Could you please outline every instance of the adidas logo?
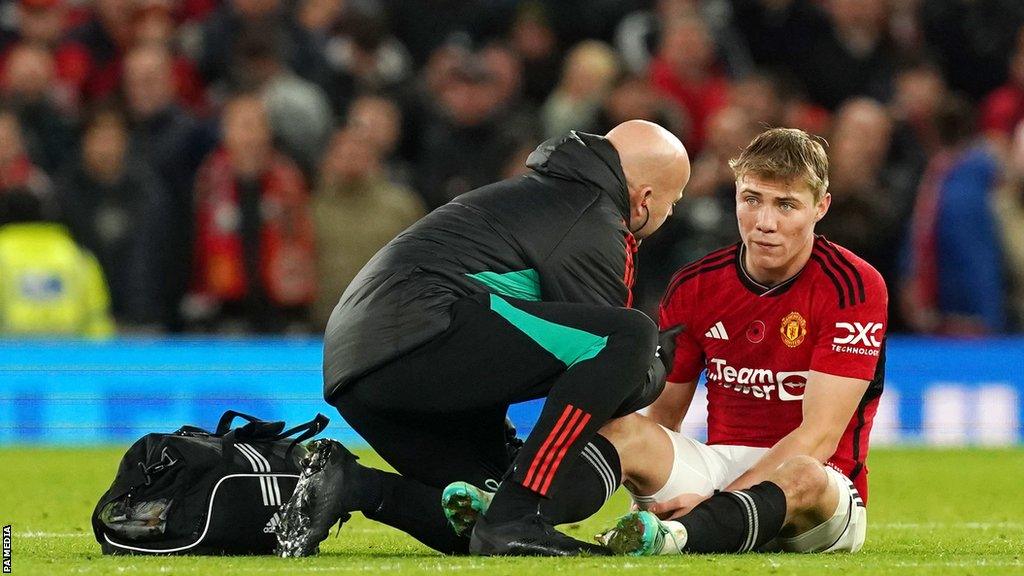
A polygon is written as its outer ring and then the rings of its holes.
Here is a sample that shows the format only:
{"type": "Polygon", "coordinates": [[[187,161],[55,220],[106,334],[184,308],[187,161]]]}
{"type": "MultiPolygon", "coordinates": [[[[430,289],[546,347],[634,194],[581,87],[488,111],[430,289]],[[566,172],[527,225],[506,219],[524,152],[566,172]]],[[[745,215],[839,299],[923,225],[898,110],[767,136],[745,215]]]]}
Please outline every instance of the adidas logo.
{"type": "Polygon", "coordinates": [[[277,527],[280,525],[281,521],[279,514],[275,512],[263,529],[263,533],[274,533],[277,527]]]}
{"type": "Polygon", "coordinates": [[[728,335],[721,321],[719,321],[709,329],[703,336],[714,339],[725,340],[729,340],[728,335]]]}

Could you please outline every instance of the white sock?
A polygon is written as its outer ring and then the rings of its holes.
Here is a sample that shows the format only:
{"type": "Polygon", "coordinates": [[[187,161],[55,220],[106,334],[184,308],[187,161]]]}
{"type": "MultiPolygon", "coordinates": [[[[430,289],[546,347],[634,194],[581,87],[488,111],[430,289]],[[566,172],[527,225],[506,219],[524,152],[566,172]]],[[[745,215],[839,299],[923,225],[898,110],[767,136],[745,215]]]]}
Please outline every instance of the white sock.
{"type": "Polygon", "coordinates": [[[658,551],[658,555],[677,555],[682,554],[682,549],[686,544],[688,537],[686,529],[680,522],[674,521],[659,521],[662,526],[667,532],[663,542],[662,549],[658,551]]]}

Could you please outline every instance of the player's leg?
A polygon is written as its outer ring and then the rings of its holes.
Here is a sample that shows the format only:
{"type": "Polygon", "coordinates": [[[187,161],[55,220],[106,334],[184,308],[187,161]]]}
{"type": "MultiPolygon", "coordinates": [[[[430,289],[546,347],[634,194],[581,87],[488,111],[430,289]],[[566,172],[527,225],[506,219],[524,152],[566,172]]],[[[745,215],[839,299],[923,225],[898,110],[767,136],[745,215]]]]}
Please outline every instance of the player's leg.
{"type": "Polygon", "coordinates": [[[843,475],[808,456],[798,456],[789,459],[769,475],[765,482],[744,491],[719,493],[700,505],[690,514],[677,520],[683,529],[675,531],[679,550],[686,552],[723,552],[765,549],[801,552],[856,551],[863,545],[866,525],[866,511],[852,483],[843,475]],[[776,503],[765,512],[756,509],[760,504],[755,495],[744,504],[755,507],[754,513],[755,532],[746,531],[744,542],[751,542],[753,546],[735,549],[736,535],[744,532],[737,529],[738,522],[723,511],[726,498],[758,489],[765,503],[776,503]],[[775,490],[782,493],[785,513],[780,529],[774,530],[779,500],[775,497],[775,490]],[[721,506],[713,510],[714,500],[721,500],[721,506]]]}
{"type": "MultiPolygon", "coordinates": [[[[551,522],[539,516],[545,498],[549,498],[562,486],[586,445],[591,442],[598,430],[639,387],[654,357],[657,330],[647,317],[636,311],[588,305],[508,301],[492,296],[491,308],[565,364],[566,370],[553,381],[524,386],[513,392],[513,402],[547,395],[547,399],[534,429],[515,461],[511,477],[502,483],[489,508],[474,528],[471,552],[483,554],[517,553],[507,548],[507,543],[521,540],[521,534],[536,533],[538,525],[551,522]]],[[[526,553],[547,553],[541,544],[526,553]]]]}
{"type": "Polygon", "coordinates": [[[751,549],[768,541],[777,534],[785,518],[786,504],[784,492],[769,481],[737,493],[715,493],[741,473],[727,456],[713,448],[662,427],[641,415],[612,421],[601,433],[607,433],[623,456],[623,472],[625,481],[640,508],[681,499],[689,506],[679,511],[677,521],[661,521],[653,513],[641,510],[622,517],[616,526],[598,537],[617,553],[634,555],[677,554],[684,552],[723,552],[751,549]]]}
{"type": "Polygon", "coordinates": [[[661,521],[648,512],[632,513],[622,518],[615,528],[606,534],[605,542],[618,552],[637,555],[662,554],[741,552],[764,548],[808,552],[859,548],[857,529],[862,533],[865,518],[851,493],[853,483],[840,483],[835,477],[846,478],[807,456],[798,456],[789,460],[772,473],[767,480],[746,490],[716,493],[696,506],[686,515],[667,521],[661,521]]]}
{"type": "MultiPolygon", "coordinates": [[[[750,489],[776,487],[785,498],[785,516],[775,538],[772,538],[772,523],[759,521],[760,511],[755,510],[755,526],[760,523],[759,532],[743,542],[754,541],[753,549],[769,549],[801,552],[856,551],[863,544],[866,521],[865,507],[851,481],[835,470],[825,466],[809,456],[797,456],[788,460],[769,475],[765,482],[750,489]]],[[[697,552],[725,552],[733,550],[734,536],[738,533],[735,522],[721,522],[722,518],[706,513],[702,517],[693,514],[678,520],[689,536],[685,544],[679,539],[682,551],[697,552]]],[[[742,467],[748,467],[751,458],[735,454],[737,462],[745,461],[742,467]]],[[[735,493],[721,493],[712,497],[724,501],[731,494],[741,494],[746,491],[735,493]]],[[[730,474],[720,485],[730,483],[734,474],[730,474]]],[[[735,446],[734,452],[755,451],[735,446]]],[[[770,501],[771,492],[760,490],[770,501]]],[[[768,518],[777,519],[777,514],[767,513],[768,518]]],[[[750,502],[755,508],[759,505],[756,499],[750,502]]]]}
{"type": "Polygon", "coordinates": [[[669,432],[652,420],[640,414],[633,414],[614,419],[605,424],[600,431],[614,446],[619,457],[623,482],[636,503],[641,506],[662,499],[661,494],[671,491],[673,495],[691,492],[709,494],[713,489],[706,478],[708,472],[698,472],[694,466],[705,461],[697,454],[683,454],[687,446],[674,442],[669,432]]]}
{"type": "Polygon", "coordinates": [[[800,498],[794,498],[795,504],[778,538],[769,544],[767,548],[793,552],[856,552],[862,547],[866,537],[867,514],[865,505],[852,481],[836,470],[813,461],[797,463],[789,470],[780,469],[778,481],[788,493],[798,491],[790,483],[802,481],[797,478],[803,476],[817,478],[823,472],[827,480],[823,490],[819,480],[813,481],[813,486],[804,488],[804,510],[798,509],[800,498]]]}

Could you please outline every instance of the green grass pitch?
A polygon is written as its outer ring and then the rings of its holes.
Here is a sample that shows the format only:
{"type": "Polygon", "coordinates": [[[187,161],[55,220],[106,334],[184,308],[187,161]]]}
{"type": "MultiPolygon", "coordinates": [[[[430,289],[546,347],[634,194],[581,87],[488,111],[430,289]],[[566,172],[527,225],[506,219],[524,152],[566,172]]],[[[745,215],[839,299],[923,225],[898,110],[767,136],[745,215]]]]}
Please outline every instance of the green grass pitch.
{"type": "MultiPolygon", "coordinates": [[[[508,574],[712,574],[722,576],[741,574],[780,575],[992,574],[1024,574],[1024,450],[875,450],[871,458],[871,496],[867,545],[856,555],[806,555],[764,554],[654,558],[533,559],[441,557],[399,532],[357,516],[323,544],[321,556],[310,559],[281,559],[269,557],[102,557],[90,531],[89,516],[97,498],[108,486],[122,452],[118,449],[54,449],[0,448],[0,523],[13,525],[12,574],[139,574],[288,575],[332,573],[391,575],[447,573],[477,575],[508,574]]],[[[597,516],[579,525],[562,527],[567,533],[585,539],[607,525],[627,503],[621,491],[597,516]]],[[[364,461],[380,463],[372,454],[364,454],[364,461]]]]}

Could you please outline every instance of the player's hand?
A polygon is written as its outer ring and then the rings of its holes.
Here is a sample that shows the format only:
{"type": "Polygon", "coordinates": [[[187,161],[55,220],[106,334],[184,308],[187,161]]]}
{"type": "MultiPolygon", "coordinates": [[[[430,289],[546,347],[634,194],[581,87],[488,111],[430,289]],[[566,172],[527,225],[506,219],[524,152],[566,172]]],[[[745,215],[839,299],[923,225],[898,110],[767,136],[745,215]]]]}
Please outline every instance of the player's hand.
{"type": "Polygon", "coordinates": [[[651,504],[647,509],[663,520],[676,519],[689,513],[692,509],[709,497],[707,496],[698,494],[691,493],[679,495],[667,501],[651,504]]]}
{"type": "Polygon", "coordinates": [[[659,332],[658,339],[658,347],[657,354],[665,368],[665,372],[666,376],[670,375],[672,371],[676,346],[676,337],[685,329],[684,325],[680,324],[659,332]]]}

